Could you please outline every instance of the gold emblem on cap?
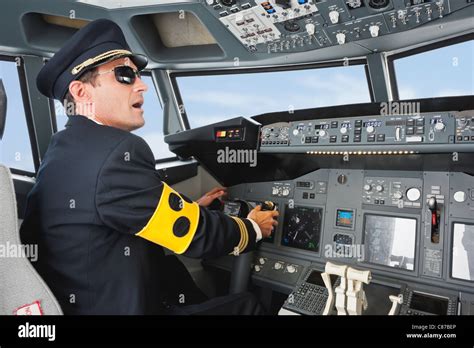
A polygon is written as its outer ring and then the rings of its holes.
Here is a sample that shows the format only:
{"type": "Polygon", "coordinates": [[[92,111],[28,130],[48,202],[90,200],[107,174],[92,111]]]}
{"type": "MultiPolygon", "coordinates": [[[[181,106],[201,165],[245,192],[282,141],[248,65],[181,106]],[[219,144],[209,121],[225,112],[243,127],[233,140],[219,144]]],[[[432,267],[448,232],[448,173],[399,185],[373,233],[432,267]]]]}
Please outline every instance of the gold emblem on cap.
{"type": "Polygon", "coordinates": [[[72,74],[75,75],[79,73],[86,68],[102,60],[118,55],[132,55],[132,52],[131,52],[127,50],[110,50],[112,51],[105,52],[95,57],[87,59],[87,60],[80,64],[74,67],[71,71],[72,74]]]}

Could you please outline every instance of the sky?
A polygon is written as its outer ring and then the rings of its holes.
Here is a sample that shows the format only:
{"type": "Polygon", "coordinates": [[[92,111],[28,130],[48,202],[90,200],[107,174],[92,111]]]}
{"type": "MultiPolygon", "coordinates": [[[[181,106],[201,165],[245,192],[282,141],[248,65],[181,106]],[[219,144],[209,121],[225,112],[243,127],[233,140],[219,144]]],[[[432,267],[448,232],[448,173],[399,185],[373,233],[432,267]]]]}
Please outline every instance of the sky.
{"type": "MultiPolygon", "coordinates": [[[[336,105],[369,102],[370,98],[365,73],[363,66],[342,66],[332,68],[279,72],[206,76],[180,77],[177,81],[191,127],[197,127],[238,116],[248,117],[268,112],[336,105]]],[[[405,99],[474,94],[474,40],[404,58],[395,61],[396,76],[401,100],[405,99]]],[[[30,171],[34,170],[23,105],[20,94],[20,88],[17,70],[14,62],[0,61],[0,76],[5,86],[8,99],[7,120],[4,138],[0,142],[0,162],[14,168],[30,171]]],[[[143,128],[134,132],[146,139],[157,159],[173,156],[164,142],[162,125],[163,112],[150,76],[143,76],[149,88],[145,95],[144,114],[146,124],[143,128]]],[[[67,119],[57,106],[58,131],[63,129],[67,119]]]]}

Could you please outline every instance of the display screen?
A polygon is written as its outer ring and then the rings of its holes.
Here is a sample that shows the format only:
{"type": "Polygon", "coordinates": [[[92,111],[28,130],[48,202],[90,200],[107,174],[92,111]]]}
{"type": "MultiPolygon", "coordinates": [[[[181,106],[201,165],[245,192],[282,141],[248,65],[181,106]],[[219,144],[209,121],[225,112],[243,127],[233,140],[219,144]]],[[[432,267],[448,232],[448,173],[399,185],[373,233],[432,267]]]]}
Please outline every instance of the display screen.
{"type": "Polygon", "coordinates": [[[411,309],[417,310],[437,315],[447,315],[449,301],[448,299],[436,297],[416,292],[413,292],[411,299],[410,306],[411,309]]]}
{"type": "Polygon", "coordinates": [[[224,213],[228,215],[235,216],[235,217],[239,216],[241,205],[239,202],[234,202],[226,201],[228,202],[224,202],[223,213],[224,213]]]}
{"type": "Polygon", "coordinates": [[[383,265],[395,268],[410,270],[414,270],[414,265],[416,241],[416,219],[388,216],[365,214],[364,236],[365,250],[365,258],[366,262],[383,265]]]}
{"type": "Polygon", "coordinates": [[[286,204],[283,231],[283,235],[281,241],[282,245],[307,250],[318,252],[320,245],[321,226],[322,218],[322,209],[313,207],[297,206],[290,208],[286,204]]]}
{"type": "Polygon", "coordinates": [[[348,228],[352,228],[354,223],[354,211],[352,210],[337,209],[336,214],[336,226],[348,228]]]}
{"type": "MultiPolygon", "coordinates": [[[[262,241],[268,243],[273,243],[275,239],[276,230],[275,228],[270,237],[266,238],[263,238],[262,241]]],[[[264,203],[261,201],[247,201],[253,210],[257,205],[260,205],[264,203]]],[[[278,204],[274,203],[275,205],[275,210],[278,210],[278,204]]]]}
{"type": "Polygon", "coordinates": [[[454,223],[453,228],[452,258],[452,269],[451,271],[452,277],[465,280],[474,281],[474,225],[459,223],[454,223]]]}
{"type": "Polygon", "coordinates": [[[320,125],[315,125],[315,129],[317,130],[322,129],[329,129],[329,124],[318,124],[320,125]]]}
{"type": "MultiPolygon", "coordinates": [[[[311,272],[311,273],[306,280],[307,283],[320,286],[323,287],[325,287],[325,285],[321,275],[321,272],[315,270],[311,272]]],[[[338,277],[337,275],[331,274],[330,276],[331,284],[333,287],[338,277]]]]}
{"type": "Polygon", "coordinates": [[[381,127],[382,125],[382,121],[367,121],[363,123],[363,127],[373,126],[374,127],[381,127]]]}

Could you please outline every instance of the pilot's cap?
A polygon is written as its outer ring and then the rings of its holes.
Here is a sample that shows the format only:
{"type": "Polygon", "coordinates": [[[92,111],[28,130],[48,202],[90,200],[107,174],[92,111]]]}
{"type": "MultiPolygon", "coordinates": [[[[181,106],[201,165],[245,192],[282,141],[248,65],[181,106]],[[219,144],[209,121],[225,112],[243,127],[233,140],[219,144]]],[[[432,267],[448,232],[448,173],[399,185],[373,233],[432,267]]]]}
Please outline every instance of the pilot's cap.
{"type": "Polygon", "coordinates": [[[98,19],[88,24],[73,35],[55,55],[46,63],[37,76],[37,86],[40,92],[48,97],[62,100],[68,91],[70,82],[77,79],[88,70],[116,59],[124,57],[129,57],[137,67],[140,70],[144,69],[148,63],[148,59],[143,55],[133,54],[126,42],[123,32],[117,24],[107,19],[98,19]]]}

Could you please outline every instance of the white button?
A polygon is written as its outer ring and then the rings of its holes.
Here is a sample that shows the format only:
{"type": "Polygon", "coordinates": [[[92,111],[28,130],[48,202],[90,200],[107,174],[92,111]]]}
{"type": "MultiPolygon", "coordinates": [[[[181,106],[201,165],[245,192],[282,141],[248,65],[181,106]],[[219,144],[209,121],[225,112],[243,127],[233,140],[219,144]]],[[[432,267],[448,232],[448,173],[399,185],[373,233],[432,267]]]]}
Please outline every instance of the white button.
{"type": "Polygon", "coordinates": [[[460,203],[465,202],[466,198],[466,193],[463,191],[458,191],[456,192],[455,192],[453,197],[456,202],[460,203]]]}
{"type": "Polygon", "coordinates": [[[403,196],[401,192],[398,191],[393,194],[393,195],[395,199],[401,199],[403,196]]]}
{"type": "Polygon", "coordinates": [[[309,35],[313,35],[315,31],[315,25],[311,23],[307,23],[305,27],[308,34],[309,35]]]}
{"type": "Polygon", "coordinates": [[[421,193],[419,189],[417,188],[411,188],[407,190],[406,195],[408,199],[408,200],[413,202],[418,200],[421,196],[421,193]]]}
{"type": "Polygon", "coordinates": [[[259,257],[259,262],[261,265],[265,264],[265,260],[262,256],[260,259],[259,257]]]}
{"type": "Polygon", "coordinates": [[[276,262],[274,265],[274,269],[276,270],[280,270],[283,266],[280,262],[276,262]]]}
{"type": "Polygon", "coordinates": [[[382,192],[384,188],[383,187],[382,185],[377,185],[376,188],[377,193],[378,192],[382,192]]]}
{"type": "Polygon", "coordinates": [[[344,127],[340,129],[340,131],[342,134],[346,134],[348,130],[346,129],[348,128],[344,127]]]}
{"type": "Polygon", "coordinates": [[[322,138],[323,137],[326,135],[326,131],[324,130],[320,130],[319,134],[322,138]]]}
{"type": "Polygon", "coordinates": [[[367,133],[372,133],[376,130],[375,129],[374,127],[370,125],[370,127],[369,125],[366,129],[367,133]]]}
{"type": "Polygon", "coordinates": [[[296,270],[295,266],[291,265],[288,265],[287,268],[286,267],[288,273],[295,273],[296,271],[296,270]]]}
{"type": "Polygon", "coordinates": [[[254,268],[255,272],[260,272],[261,268],[259,265],[255,265],[254,268]]]}

